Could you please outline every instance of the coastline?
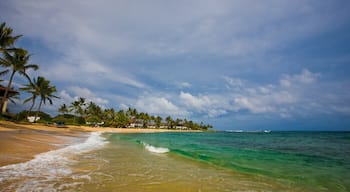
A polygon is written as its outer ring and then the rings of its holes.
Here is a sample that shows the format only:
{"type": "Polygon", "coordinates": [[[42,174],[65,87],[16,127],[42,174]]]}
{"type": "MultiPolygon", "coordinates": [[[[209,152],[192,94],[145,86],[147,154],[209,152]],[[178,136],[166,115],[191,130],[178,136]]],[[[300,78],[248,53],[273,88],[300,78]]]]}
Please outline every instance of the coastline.
{"type": "Polygon", "coordinates": [[[157,129],[144,129],[122,128],[99,127],[77,126],[68,125],[68,126],[60,128],[50,125],[22,123],[17,123],[6,121],[0,121],[0,167],[6,165],[20,163],[28,161],[32,159],[38,154],[61,148],[75,142],[73,141],[80,138],[82,139],[86,137],[86,133],[91,132],[103,132],[126,133],[147,133],[170,132],[200,132],[202,131],[190,130],[179,130],[157,129]]]}

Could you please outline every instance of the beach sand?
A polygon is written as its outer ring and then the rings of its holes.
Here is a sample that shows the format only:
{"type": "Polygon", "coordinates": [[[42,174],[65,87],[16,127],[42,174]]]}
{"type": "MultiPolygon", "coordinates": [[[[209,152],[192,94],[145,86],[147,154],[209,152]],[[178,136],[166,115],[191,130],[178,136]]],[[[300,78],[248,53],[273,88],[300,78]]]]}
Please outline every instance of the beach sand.
{"type": "Polygon", "coordinates": [[[41,125],[19,124],[14,123],[5,121],[0,121],[0,166],[17,163],[24,162],[33,159],[35,155],[64,146],[70,142],[75,138],[79,137],[83,137],[83,134],[81,132],[75,131],[68,129],[59,129],[54,127],[50,127],[41,125]]]}
{"type": "Polygon", "coordinates": [[[51,125],[47,125],[23,123],[16,123],[5,121],[0,121],[0,166],[23,162],[33,159],[35,155],[45,152],[63,147],[70,143],[77,138],[83,138],[87,136],[85,132],[94,132],[99,131],[121,133],[143,133],[166,132],[179,132],[178,130],[156,129],[142,129],[120,128],[91,127],[85,126],[68,126],[60,128],[51,125]]]}

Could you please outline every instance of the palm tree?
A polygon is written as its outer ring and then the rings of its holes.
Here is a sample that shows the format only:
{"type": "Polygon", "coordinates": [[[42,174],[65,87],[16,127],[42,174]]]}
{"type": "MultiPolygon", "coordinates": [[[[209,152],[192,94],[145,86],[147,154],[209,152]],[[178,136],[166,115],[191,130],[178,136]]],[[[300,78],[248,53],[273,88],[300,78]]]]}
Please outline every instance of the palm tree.
{"type": "Polygon", "coordinates": [[[12,47],[15,41],[23,35],[14,36],[12,35],[13,29],[6,27],[6,23],[4,21],[0,26],[0,52],[4,51],[7,48],[12,47]]]}
{"type": "Polygon", "coordinates": [[[52,99],[55,98],[59,98],[58,96],[52,95],[56,92],[57,92],[56,86],[52,86],[50,85],[50,81],[45,79],[44,77],[40,77],[40,76],[37,78],[36,85],[38,88],[38,92],[40,97],[40,101],[37,112],[35,116],[35,120],[37,118],[38,114],[41,109],[42,104],[46,104],[46,101],[50,101],[49,102],[51,106],[53,103],[52,99]]]}
{"type": "Polygon", "coordinates": [[[171,117],[169,116],[167,116],[165,120],[166,120],[168,128],[169,130],[169,128],[173,128],[173,121],[171,117]]]}
{"type": "Polygon", "coordinates": [[[98,116],[100,119],[102,115],[102,108],[98,105],[91,101],[87,104],[87,106],[85,110],[85,114],[88,116],[98,116]]]}
{"type": "Polygon", "coordinates": [[[78,112],[82,118],[82,116],[83,116],[85,111],[83,107],[87,104],[85,103],[86,99],[82,97],[79,97],[78,101],[79,105],[78,112]]]}
{"type": "Polygon", "coordinates": [[[105,123],[106,121],[106,126],[114,126],[115,124],[116,117],[116,113],[114,109],[112,108],[108,108],[110,109],[105,109],[103,112],[102,119],[105,123]]]}
{"type": "Polygon", "coordinates": [[[6,87],[5,93],[2,99],[2,104],[1,102],[2,109],[1,113],[3,114],[6,112],[8,95],[8,90],[9,90],[13,80],[14,76],[17,72],[21,75],[24,76],[30,81],[30,79],[27,73],[27,69],[32,69],[36,70],[39,68],[38,65],[34,64],[27,64],[31,55],[28,55],[28,53],[25,49],[17,48],[19,49],[14,49],[12,54],[6,50],[2,53],[4,54],[4,58],[0,58],[0,65],[10,69],[5,70],[3,73],[7,73],[11,72],[10,78],[8,82],[7,89],[6,87]]]}
{"type": "Polygon", "coordinates": [[[36,79],[33,79],[33,81],[30,81],[29,84],[24,85],[24,87],[20,88],[20,90],[25,91],[31,94],[31,96],[24,100],[24,104],[30,101],[32,101],[32,104],[27,114],[28,117],[31,112],[35,104],[35,103],[37,96],[39,96],[40,93],[39,92],[38,83],[36,79]]]}
{"type": "Polygon", "coordinates": [[[63,106],[62,104],[58,110],[58,112],[62,113],[62,115],[66,115],[64,114],[68,113],[69,109],[68,111],[68,108],[66,104],[63,104],[63,106]]]}
{"type": "Polygon", "coordinates": [[[115,126],[119,128],[123,128],[128,126],[130,122],[129,119],[128,115],[122,110],[121,110],[117,112],[115,116],[115,126]]]}
{"type": "Polygon", "coordinates": [[[74,123],[76,123],[76,117],[78,113],[79,109],[79,102],[78,101],[74,101],[74,103],[73,101],[69,107],[69,111],[72,112],[74,112],[75,116],[74,114],[74,123]]]}
{"type": "Polygon", "coordinates": [[[150,121],[150,115],[149,117],[148,113],[141,112],[138,116],[137,118],[142,120],[143,128],[147,128],[150,121]]]}
{"type": "Polygon", "coordinates": [[[160,128],[162,120],[162,117],[158,116],[156,117],[155,118],[155,123],[157,128],[160,128]]]}
{"type": "Polygon", "coordinates": [[[129,107],[127,111],[126,110],[126,114],[132,118],[136,118],[136,117],[138,114],[137,110],[135,108],[133,109],[129,107]]]}
{"type": "Polygon", "coordinates": [[[82,116],[84,112],[83,106],[85,106],[85,98],[80,97],[77,101],[72,102],[69,108],[71,112],[72,111],[73,111],[75,115],[74,118],[74,123],[76,118],[76,117],[79,113],[81,117],[82,116]]]}

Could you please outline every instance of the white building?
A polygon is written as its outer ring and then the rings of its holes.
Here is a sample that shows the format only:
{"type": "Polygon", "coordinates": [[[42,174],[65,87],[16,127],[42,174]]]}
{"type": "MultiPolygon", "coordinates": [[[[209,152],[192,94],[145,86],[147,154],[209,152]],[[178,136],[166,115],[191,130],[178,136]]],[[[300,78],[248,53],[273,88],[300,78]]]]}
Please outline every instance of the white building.
{"type": "Polygon", "coordinates": [[[37,121],[40,120],[40,117],[36,117],[35,119],[35,116],[29,116],[28,115],[27,120],[32,123],[37,121]]]}

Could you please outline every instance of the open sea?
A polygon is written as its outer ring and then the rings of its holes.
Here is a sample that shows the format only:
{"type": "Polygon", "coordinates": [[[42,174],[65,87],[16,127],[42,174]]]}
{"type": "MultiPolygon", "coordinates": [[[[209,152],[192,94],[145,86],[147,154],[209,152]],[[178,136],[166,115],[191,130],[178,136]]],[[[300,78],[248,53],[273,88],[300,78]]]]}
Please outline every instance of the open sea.
{"type": "Polygon", "coordinates": [[[350,191],[350,132],[272,132],[268,133],[246,132],[223,132],[205,133],[153,133],[131,134],[103,133],[92,133],[86,139],[60,149],[37,155],[35,159],[27,162],[0,167],[0,191],[107,191],[232,191],[332,191],[350,191]]]}

